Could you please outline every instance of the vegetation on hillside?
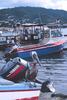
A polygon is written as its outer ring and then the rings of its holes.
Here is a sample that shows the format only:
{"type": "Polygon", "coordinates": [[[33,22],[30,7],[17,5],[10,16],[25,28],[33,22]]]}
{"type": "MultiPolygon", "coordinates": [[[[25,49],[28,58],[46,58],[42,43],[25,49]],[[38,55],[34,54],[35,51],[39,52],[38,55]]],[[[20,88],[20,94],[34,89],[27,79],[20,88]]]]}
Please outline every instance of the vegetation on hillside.
{"type": "Polygon", "coordinates": [[[48,9],[37,7],[15,7],[15,8],[1,9],[0,12],[0,22],[7,21],[11,23],[18,23],[16,22],[25,23],[40,23],[45,24],[54,22],[58,19],[60,19],[62,23],[67,23],[67,12],[63,10],[58,10],[48,9]]]}

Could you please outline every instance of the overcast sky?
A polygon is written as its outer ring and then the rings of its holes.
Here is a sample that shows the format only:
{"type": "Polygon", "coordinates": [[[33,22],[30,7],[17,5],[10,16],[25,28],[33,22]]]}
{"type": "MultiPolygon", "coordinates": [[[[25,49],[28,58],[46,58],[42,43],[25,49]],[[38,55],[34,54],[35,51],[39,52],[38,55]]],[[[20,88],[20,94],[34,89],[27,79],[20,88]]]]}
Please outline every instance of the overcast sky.
{"type": "Polygon", "coordinates": [[[0,9],[7,8],[15,7],[22,6],[26,6],[39,7],[49,8],[53,9],[57,9],[66,10],[67,12],[67,0],[0,0],[0,9]]]}

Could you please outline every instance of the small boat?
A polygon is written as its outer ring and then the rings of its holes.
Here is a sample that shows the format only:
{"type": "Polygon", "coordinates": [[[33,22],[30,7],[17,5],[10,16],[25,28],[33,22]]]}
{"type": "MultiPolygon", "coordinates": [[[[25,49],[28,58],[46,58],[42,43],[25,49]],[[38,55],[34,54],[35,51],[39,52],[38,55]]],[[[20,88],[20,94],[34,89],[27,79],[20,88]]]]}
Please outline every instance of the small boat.
{"type": "Polygon", "coordinates": [[[16,43],[19,37],[19,34],[12,31],[2,31],[4,30],[0,31],[0,50],[4,50],[6,48],[10,47],[16,43]]]}
{"type": "Polygon", "coordinates": [[[31,82],[27,82],[17,83],[11,84],[13,83],[6,80],[6,83],[5,80],[1,78],[0,77],[0,84],[1,82],[0,87],[0,96],[1,100],[41,100],[43,93],[44,95],[44,100],[46,98],[46,100],[50,100],[51,96],[51,93],[55,92],[55,90],[53,86],[52,87],[52,82],[51,82],[48,80],[42,83],[42,84],[31,82]],[[47,97],[50,93],[50,98],[47,97]],[[2,82],[1,80],[2,79],[2,82]],[[2,84],[3,83],[5,84],[2,84]]]}
{"type": "MultiPolygon", "coordinates": [[[[26,36],[25,32],[22,36],[23,36],[25,40],[22,41],[22,46],[15,46],[14,48],[14,45],[12,49],[9,53],[9,55],[11,55],[13,57],[18,57],[18,56],[25,59],[30,57],[30,53],[33,51],[36,51],[39,56],[47,55],[50,54],[59,52],[63,50],[63,46],[65,42],[66,41],[62,38],[64,38],[60,30],[58,29],[50,29],[47,27],[46,27],[43,25],[38,26],[35,25],[31,27],[35,27],[33,29],[32,28],[33,32],[28,34],[28,31],[26,36]],[[33,38],[31,39],[30,40],[31,36],[30,38],[31,35],[29,34],[33,34],[33,38]],[[27,42],[30,41],[29,43],[27,42]],[[31,42],[34,41],[33,43],[31,42]],[[34,42],[37,41],[36,43],[34,42]],[[38,36],[35,36],[36,35],[38,36]]],[[[29,26],[28,27],[29,29],[29,26]]]]}

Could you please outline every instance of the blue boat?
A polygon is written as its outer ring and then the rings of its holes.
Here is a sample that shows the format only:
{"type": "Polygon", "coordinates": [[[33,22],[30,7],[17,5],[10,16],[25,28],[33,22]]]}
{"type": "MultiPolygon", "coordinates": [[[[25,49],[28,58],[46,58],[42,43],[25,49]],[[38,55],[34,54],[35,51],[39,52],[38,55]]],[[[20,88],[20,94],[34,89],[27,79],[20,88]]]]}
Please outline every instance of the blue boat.
{"type": "Polygon", "coordinates": [[[32,35],[33,33],[33,36],[32,41],[29,36],[30,36],[31,33],[26,33],[28,34],[27,36],[24,32],[23,36],[24,38],[22,41],[22,46],[17,47],[19,46],[13,46],[12,50],[8,53],[13,57],[18,57],[18,56],[25,59],[30,57],[32,56],[30,56],[32,51],[36,51],[39,56],[48,55],[49,54],[56,53],[62,51],[64,46],[65,40],[63,39],[64,37],[59,29],[50,29],[47,27],[43,26],[37,26],[36,28],[36,25],[34,29],[36,30],[35,32],[33,29],[32,35]],[[34,41],[33,43],[31,42],[34,41]],[[40,29],[38,28],[40,27],[40,29]],[[36,33],[37,32],[39,33],[36,33]]]}

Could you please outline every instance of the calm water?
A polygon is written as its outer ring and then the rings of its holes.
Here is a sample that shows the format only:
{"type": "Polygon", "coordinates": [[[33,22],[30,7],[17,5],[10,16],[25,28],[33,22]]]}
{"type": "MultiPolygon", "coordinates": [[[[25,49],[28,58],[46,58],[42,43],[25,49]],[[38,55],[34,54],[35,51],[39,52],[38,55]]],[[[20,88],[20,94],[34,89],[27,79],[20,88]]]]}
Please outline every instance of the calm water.
{"type": "MultiPolygon", "coordinates": [[[[54,87],[56,88],[56,92],[59,92],[67,94],[67,50],[64,51],[59,54],[57,54],[45,57],[45,55],[42,59],[41,57],[40,59],[42,66],[43,67],[39,67],[38,65],[39,72],[38,73],[38,78],[43,81],[46,79],[50,78],[54,83],[54,87]]],[[[67,34],[66,31],[67,33],[67,29],[62,29],[63,34],[67,34]]],[[[3,55],[1,51],[0,53],[1,57],[3,55]]]]}
{"type": "Polygon", "coordinates": [[[54,83],[55,89],[56,87],[56,92],[61,92],[66,94],[67,92],[67,51],[64,51],[59,54],[54,55],[42,58],[41,59],[42,68],[39,67],[39,69],[38,78],[44,81],[46,79],[50,78],[54,83]]]}
{"type": "MultiPolygon", "coordinates": [[[[43,67],[41,69],[39,66],[39,69],[38,78],[44,81],[46,79],[50,78],[54,83],[55,89],[56,87],[56,92],[64,93],[67,94],[67,50],[65,50],[59,54],[52,55],[47,57],[43,56],[45,57],[41,58],[41,63],[43,67]]],[[[67,29],[62,29],[63,34],[67,34],[67,29]]],[[[67,40],[67,37],[65,37],[66,38],[67,40]]]]}

